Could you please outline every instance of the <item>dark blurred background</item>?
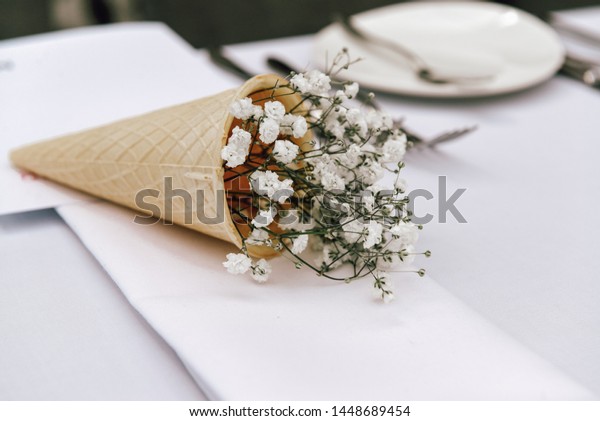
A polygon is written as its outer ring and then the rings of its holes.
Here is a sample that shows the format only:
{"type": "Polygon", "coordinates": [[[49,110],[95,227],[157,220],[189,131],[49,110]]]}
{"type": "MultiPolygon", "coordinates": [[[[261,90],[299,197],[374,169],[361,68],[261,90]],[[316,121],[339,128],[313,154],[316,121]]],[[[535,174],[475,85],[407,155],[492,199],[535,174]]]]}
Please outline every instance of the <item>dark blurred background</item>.
{"type": "MultiPolygon", "coordinates": [[[[61,29],[87,25],[126,21],[152,20],[165,22],[195,47],[200,47],[213,44],[228,44],[270,38],[313,33],[328,24],[334,11],[350,14],[389,4],[398,3],[398,0],[0,0],[0,39],[4,39],[61,29]]],[[[518,7],[542,17],[549,11],[600,4],[599,0],[504,0],[499,2],[518,7]]]]}

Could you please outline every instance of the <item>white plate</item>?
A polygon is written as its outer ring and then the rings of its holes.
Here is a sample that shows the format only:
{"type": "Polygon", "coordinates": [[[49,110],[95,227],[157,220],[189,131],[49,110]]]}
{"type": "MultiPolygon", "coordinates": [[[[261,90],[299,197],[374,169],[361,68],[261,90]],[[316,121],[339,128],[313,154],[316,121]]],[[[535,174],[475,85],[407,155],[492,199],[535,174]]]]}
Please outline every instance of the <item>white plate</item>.
{"type": "Polygon", "coordinates": [[[423,58],[431,67],[450,74],[495,74],[491,80],[475,85],[448,85],[432,84],[419,79],[404,58],[372,44],[367,45],[349,35],[337,24],[330,25],[317,34],[313,58],[319,67],[326,68],[326,57],[330,58],[344,47],[348,48],[351,56],[364,59],[344,72],[343,76],[375,90],[406,95],[430,97],[475,97],[502,94],[521,90],[538,84],[550,78],[561,67],[564,57],[564,48],[557,34],[547,25],[536,17],[517,9],[493,3],[475,2],[417,2],[400,4],[372,10],[354,16],[353,22],[366,32],[390,40],[408,48],[423,58]]]}

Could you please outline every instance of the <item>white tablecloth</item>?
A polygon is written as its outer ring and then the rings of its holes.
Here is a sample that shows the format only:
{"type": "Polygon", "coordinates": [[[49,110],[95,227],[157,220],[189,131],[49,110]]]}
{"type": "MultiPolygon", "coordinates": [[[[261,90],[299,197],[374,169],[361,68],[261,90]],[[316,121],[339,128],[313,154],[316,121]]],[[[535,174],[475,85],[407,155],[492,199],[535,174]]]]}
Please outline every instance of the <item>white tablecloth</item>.
{"type": "Polygon", "coordinates": [[[172,350],[133,309],[101,267],[54,211],[47,210],[0,217],[0,373],[0,400],[195,400],[204,397],[172,350]]]}

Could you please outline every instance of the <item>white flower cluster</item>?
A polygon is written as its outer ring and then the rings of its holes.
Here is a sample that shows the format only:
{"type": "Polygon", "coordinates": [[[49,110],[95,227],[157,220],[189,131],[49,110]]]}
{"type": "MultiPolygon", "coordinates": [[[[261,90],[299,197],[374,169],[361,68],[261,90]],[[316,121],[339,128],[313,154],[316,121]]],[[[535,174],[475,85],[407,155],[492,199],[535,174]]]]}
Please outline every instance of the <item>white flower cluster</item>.
{"type": "Polygon", "coordinates": [[[243,164],[247,158],[251,141],[251,134],[245,130],[235,127],[232,132],[232,134],[229,138],[227,145],[221,150],[221,158],[226,161],[226,165],[230,167],[236,167],[243,164]]]}
{"type": "MultiPolygon", "coordinates": [[[[306,120],[303,116],[287,113],[283,104],[278,101],[269,101],[264,104],[264,109],[252,103],[252,99],[248,97],[236,100],[230,107],[230,111],[235,118],[248,122],[256,123],[258,127],[258,137],[266,146],[275,142],[274,154],[276,159],[283,164],[289,164],[296,158],[300,149],[296,144],[285,139],[278,140],[281,135],[300,139],[306,134],[308,127],[306,120]]],[[[233,168],[244,164],[249,154],[252,137],[250,131],[235,127],[226,145],[221,152],[221,156],[227,167],[233,168]]]]}
{"type": "Polygon", "coordinates": [[[240,175],[249,179],[252,197],[231,212],[243,217],[252,230],[244,242],[241,253],[228,255],[224,265],[230,273],[238,274],[250,271],[253,278],[263,283],[272,271],[264,258],[254,263],[250,257],[251,246],[268,246],[280,253],[289,253],[297,267],[308,266],[327,278],[347,281],[369,275],[373,278],[378,297],[387,302],[393,299],[390,271],[411,265],[416,254],[415,247],[420,227],[412,223],[407,209],[406,182],[400,175],[408,145],[406,135],[396,127],[388,114],[368,108],[359,108],[345,102],[357,97],[360,88],[356,82],[336,82],[327,74],[313,70],[305,73],[292,75],[286,88],[297,94],[299,98],[293,113],[287,112],[283,104],[272,97],[259,105],[247,98],[236,100],[229,111],[243,123],[235,128],[221,154],[227,167],[245,166],[240,175]],[[310,148],[300,147],[298,140],[306,135],[309,129],[315,137],[310,148]],[[334,276],[331,272],[345,263],[349,265],[351,275],[334,276]],[[309,248],[318,254],[314,264],[302,254],[309,248]],[[387,180],[385,174],[393,174],[392,186],[386,188],[379,184],[387,180]],[[254,150],[260,150],[261,156],[250,155],[254,150]]]}
{"type": "Polygon", "coordinates": [[[299,147],[295,144],[287,140],[277,140],[273,150],[273,154],[276,160],[284,164],[288,164],[292,162],[297,156],[299,152],[299,147]]]}
{"type": "Polygon", "coordinates": [[[242,120],[258,119],[263,115],[263,111],[262,107],[253,104],[252,100],[249,98],[244,98],[236,101],[231,104],[230,109],[230,113],[236,118],[242,120]]]}
{"type": "Polygon", "coordinates": [[[293,181],[290,179],[279,180],[279,176],[275,173],[269,170],[265,171],[256,170],[250,177],[253,190],[258,194],[283,204],[293,193],[292,186],[293,181]]]}
{"type": "Polygon", "coordinates": [[[292,85],[300,92],[304,94],[311,94],[317,96],[324,96],[328,94],[331,88],[330,84],[331,80],[329,76],[317,70],[312,70],[304,74],[300,73],[293,76],[290,81],[292,85]]]}
{"type": "MultiPolygon", "coordinates": [[[[293,114],[286,114],[285,108],[281,102],[277,101],[269,101],[264,104],[264,111],[259,105],[253,105],[251,98],[242,98],[233,102],[229,110],[235,118],[247,121],[257,121],[259,138],[263,143],[268,145],[276,141],[280,135],[288,136],[290,135],[298,139],[303,137],[308,129],[305,117],[293,114]]],[[[291,158],[291,151],[286,155],[285,159],[289,159],[289,163],[296,157],[299,149],[290,148],[297,153],[291,158]]],[[[227,163],[227,167],[234,167],[241,164],[237,164],[238,160],[233,160],[233,164],[227,163]]],[[[231,143],[235,133],[229,139],[228,145],[231,143]]],[[[228,160],[224,156],[223,159],[228,160]]]]}
{"type": "Polygon", "coordinates": [[[245,254],[241,253],[230,253],[226,255],[227,259],[223,264],[229,273],[234,274],[243,274],[251,270],[251,277],[256,281],[260,283],[266,282],[272,270],[271,266],[265,259],[261,259],[254,263],[252,259],[245,254]]]}

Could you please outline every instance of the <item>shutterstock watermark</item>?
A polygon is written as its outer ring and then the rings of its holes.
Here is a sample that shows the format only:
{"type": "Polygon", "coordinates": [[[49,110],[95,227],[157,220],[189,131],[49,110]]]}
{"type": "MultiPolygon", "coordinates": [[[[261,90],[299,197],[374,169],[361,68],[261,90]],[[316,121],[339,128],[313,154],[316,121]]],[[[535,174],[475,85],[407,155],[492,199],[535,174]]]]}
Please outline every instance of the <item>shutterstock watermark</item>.
{"type": "MultiPolygon", "coordinates": [[[[455,190],[450,197],[448,197],[447,184],[447,176],[438,176],[437,207],[438,223],[447,223],[447,214],[450,213],[458,223],[466,223],[468,222],[456,206],[457,200],[466,192],[467,188],[460,188],[455,190]]],[[[430,222],[434,219],[434,215],[427,213],[420,217],[415,211],[415,205],[418,199],[423,198],[426,200],[431,200],[435,199],[435,195],[427,189],[417,189],[407,193],[410,200],[409,205],[409,209],[412,213],[412,221],[416,224],[426,224],[430,222]]]]}
{"type": "MultiPolygon", "coordinates": [[[[205,225],[216,225],[225,222],[227,211],[227,201],[237,201],[236,209],[241,209],[243,204],[252,203],[254,198],[259,197],[252,189],[233,196],[223,189],[215,191],[200,189],[193,191],[174,187],[172,177],[164,177],[163,191],[156,189],[145,189],[138,191],[135,197],[135,205],[145,213],[134,216],[134,223],[145,225],[154,224],[160,222],[169,225],[173,224],[174,216],[178,213],[178,224],[191,225],[198,222],[205,225]]],[[[461,212],[457,203],[467,190],[466,188],[458,188],[449,193],[446,176],[438,176],[437,192],[424,189],[415,189],[404,194],[408,199],[405,210],[411,217],[412,223],[425,225],[437,219],[437,223],[446,223],[451,220],[461,223],[467,223],[467,220],[461,212]],[[419,204],[424,200],[428,202],[435,199],[436,209],[435,214],[419,212],[419,204]]],[[[342,203],[336,199],[336,192],[309,191],[299,197],[295,196],[291,197],[294,192],[285,188],[271,195],[271,203],[278,203],[282,204],[294,202],[293,208],[309,209],[311,204],[305,203],[318,197],[321,210],[329,216],[340,215],[344,213],[352,215],[358,214],[354,211],[375,196],[380,198],[395,195],[394,190],[382,190],[375,193],[369,190],[354,194],[350,202],[342,203]]],[[[274,218],[278,212],[278,224],[284,226],[298,223],[298,217],[288,209],[277,209],[271,207],[274,218]]],[[[262,194],[260,198],[264,207],[269,208],[268,200],[262,194]]],[[[257,215],[254,219],[260,221],[261,216],[257,215]]]]}

